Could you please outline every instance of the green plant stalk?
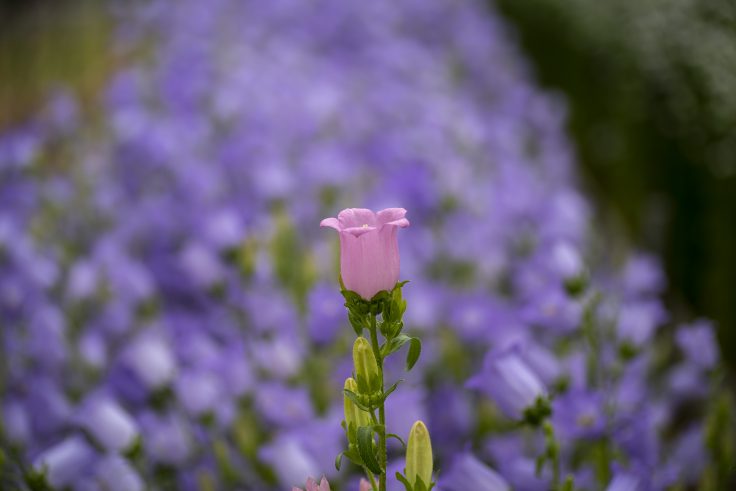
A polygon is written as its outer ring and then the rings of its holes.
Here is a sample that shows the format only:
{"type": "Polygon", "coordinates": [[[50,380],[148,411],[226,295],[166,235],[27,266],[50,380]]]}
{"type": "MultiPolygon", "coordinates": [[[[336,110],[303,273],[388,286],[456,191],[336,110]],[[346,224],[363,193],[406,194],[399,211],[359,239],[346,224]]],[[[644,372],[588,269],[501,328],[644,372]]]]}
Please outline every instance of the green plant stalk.
{"type": "Polygon", "coordinates": [[[545,433],[547,458],[549,458],[552,468],[553,473],[552,486],[552,490],[557,491],[561,490],[560,483],[560,469],[559,446],[557,442],[553,427],[549,421],[544,421],[543,428],[545,433]]]}
{"type": "Polygon", "coordinates": [[[373,474],[367,467],[363,467],[364,472],[365,472],[369,479],[373,490],[377,489],[375,478],[373,474]]]}
{"type": "MultiPolygon", "coordinates": [[[[387,487],[387,454],[386,441],[385,418],[385,402],[381,402],[379,408],[379,422],[380,426],[379,433],[379,460],[382,471],[379,477],[379,491],[386,491],[387,487]]],[[[376,314],[370,314],[371,321],[370,330],[372,348],[377,362],[379,374],[381,381],[381,391],[384,391],[383,364],[383,358],[378,341],[376,318],[376,314]]]]}

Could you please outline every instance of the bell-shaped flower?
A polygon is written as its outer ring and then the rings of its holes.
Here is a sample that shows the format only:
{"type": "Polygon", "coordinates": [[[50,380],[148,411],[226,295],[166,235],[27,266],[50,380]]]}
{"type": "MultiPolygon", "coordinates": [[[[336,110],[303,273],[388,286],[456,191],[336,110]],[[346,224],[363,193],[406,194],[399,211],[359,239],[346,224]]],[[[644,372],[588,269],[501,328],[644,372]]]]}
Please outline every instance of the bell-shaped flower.
{"type": "Polygon", "coordinates": [[[540,397],[545,397],[547,393],[546,389],[540,378],[525,360],[519,344],[514,344],[506,349],[496,352],[489,352],[485,357],[482,370],[467,382],[467,386],[480,391],[491,398],[507,416],[516,419],[521,419],[525,409],[533,407],[540,397]]]}
{"type": "Polygon", "coordinates": [[[77,418],[81,426],[91,434],[97,443],[110,450],[125,450],[131,447],[139,433],[137,424],[131,416],[119,403],[109,396],[99,394],[89,397],[80,408],[77,418]]]}
{"type": "Polygon", "coordinates": [[[340,270],[343,283],[346,289],[356,292],[364,299],[369,300],[379,291],[392,289],[399,280],[400,260],[397,236],[397,229],[409,226],[409,221],[405,218],[406,210],[402,208],[388,208],[376,213],[367,209],[352,208],[341,211],[336,218],[327,218],[321,221],[320,226],[333,228],[338,231],[340,238],[340,270]]]}
{"type": "Polygon", "coordinates": [[[462,454],[455,458],[449,470],[442,475],[439,484],[440,488],[447,491],[485,490],[488,491],[508,491],[512,488],[500,475],[488,467],[470,453],[462,454]]]}
{"type": "Polygon", "coordinates": [[[95,457],[95,452],[91,445],[80,435],[73,435],[40,454],[34,462],[34,467],[45,470],[48,481],[52,486],[60,488],[71,485],[77,477],[83,473],[95,457]]]}

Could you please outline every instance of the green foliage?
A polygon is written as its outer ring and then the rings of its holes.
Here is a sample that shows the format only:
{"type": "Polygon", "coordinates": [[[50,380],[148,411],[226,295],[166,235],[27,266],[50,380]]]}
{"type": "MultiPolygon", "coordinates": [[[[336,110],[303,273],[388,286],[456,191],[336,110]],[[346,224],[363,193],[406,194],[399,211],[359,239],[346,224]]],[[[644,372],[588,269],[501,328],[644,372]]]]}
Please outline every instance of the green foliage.
{"type": "Polygon", "coordinates": [[[525,409],[523,413],[522,422],[533,427],[537,427],[543,424],[552,413],[551,405],[549,399],[545,397],[538,397],[536,400],[534,405],[525,409]]]}
{"type": "Polygon", "coordinates": [[[496,4],[516,26],[523,46],[535,63],[535,73],[542,83],[564,92],[569,102],[569,124],[589,187],[605,206],[599,221],[624,225],[628,238],[615,227],[604,247],[621,250],[629,239],[658,252],[665,259],[670,300],[698,315],[716,319],[723,355],[731,362],[732,374],[736,368],[736,306],[732,299],[736,286],[736,228],[723,225],[736,223],[736,96],[736,3],[730,0],[697,1],[693,0],[612,0],[604,3],[584,0],[499,0],[496,4]]]}
{"type": "MultiPolygon", "coordinates": [[[[354,383],[346,384],[343,391],[346,402],[346,420],[342,423],[348,439],[348,449],[337,456],[335,464],[339,471],[343,457],[364,468],[370,480],[374,482],[374,474],[379,474],[379,490],[386,490],[386,439],[392,437],[405,444],[398,435],[386,433],[384,404],[387,397],[395,391],[402,380],[395,382],[387,388],[384,387],[383,372],[384,359],[408,344],[406,363],[407,372],[414,367],[421,355],[421,343],[419,339],[402,333],[404,327],[403,318],[407,305],[402,294],[402,288],[407,282],[400,282],[390,291],[380,291],[369,300],[364,299],[357,293],[346,289],[340,279],[341,290],[348,313],[348,319],[357,336],[353,347],[354,383]],[[348,412],[349,404],[369,414],[375,424],[369,425],[359,425],[353,422],[348,412]],[[362,336],[365,329],[369,331],[370,343],[362,336]],[[379,344],[378,333],[384,337],[383,343],[379,344]]],[[[426,491],[432,488],[423,485],[416,491],[426,491]]]]}
{"type": "Polygon", "coordinates": [[[384,472],[376,454],[376,445],[374,439],[374,428],[371,426],[364,426],[357,429],[357,448],[364,465],[371,471],[377,474],[384,472]]]}

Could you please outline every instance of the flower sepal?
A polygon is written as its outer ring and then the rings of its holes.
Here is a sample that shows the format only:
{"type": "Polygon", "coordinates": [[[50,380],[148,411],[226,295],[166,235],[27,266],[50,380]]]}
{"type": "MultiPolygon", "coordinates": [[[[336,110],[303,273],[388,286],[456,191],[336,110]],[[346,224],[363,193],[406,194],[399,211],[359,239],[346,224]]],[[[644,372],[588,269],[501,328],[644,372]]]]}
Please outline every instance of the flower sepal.
{"type": "Polygon", "coordinates": [[[396,477],[398,481],[402,483],[405,487],[405,491],[429,491],[433,489],[437,482],[431,481],[428,485],[423,482],[421,478],[417,478],[413,486],[405,476],[398,472],[396,472],[396,477]]]}
{"type": "Polygon", "coordinates": [[[380,325],[381,332],[387,339],[391,339],[399,335],[403,328],[403,315],[406,309],[406,302],[403,298],[402,293],[402,287],[409,281],[402,281],[397,283],[391,291],[387,293],[382,310],[382,321],[380,325]]]}
{"type": "Polygon", "coordinates": [[[381,404],[384,403],[388,396],[395,391],[399,383],[403,382],[403,378],[391,385],[386,391],[377,391],[369,393],[363,393],[355,392],[349,389],[344,389],[344,395],[361,410],[365,412],[370,412],[378,409],[381,404]]]}
{"type": "Polygon", "coordinates": [[[536,399],[533,405],[526,408],[523,412],[521,423],[529,425],[533,427],[538,427],[551,416],[552,412],[551,403],[547,397],[539,396],[536,399]]]}
{"type": "Polygon", "coordinates": [[[344,451],[337,455],[335,462],[335,467],[338,472],[341,468],[343,458],[347,458],[351,462],[357,466],[362,467],[365,465],[360,456],[358,452],[357,445],[356,443],[350,443],[348,446],[348,450],[344,451]]]}

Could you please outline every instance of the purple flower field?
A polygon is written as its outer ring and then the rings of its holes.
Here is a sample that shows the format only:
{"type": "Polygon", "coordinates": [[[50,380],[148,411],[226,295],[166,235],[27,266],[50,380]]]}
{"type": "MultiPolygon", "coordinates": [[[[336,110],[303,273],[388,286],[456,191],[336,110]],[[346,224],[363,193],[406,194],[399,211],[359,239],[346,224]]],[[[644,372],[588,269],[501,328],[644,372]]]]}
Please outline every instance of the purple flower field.
{"type": "MultiPolygon", "coordinates": [[[[289,490],[325,475],[332,490],[358,490],[363,470],[345,460],[337,471],[334,458],[346,448],[342,385],[352,371],[353,331],[339,290],[340,252],[335,232],[318,225],[344,208],[405,208],[411,225],[399,233],[406,333],[421,339],[422,355],[410,373],[404,367],[406,346],[382,368],[387,385],[405,379],[386,401],[386,430],[406,439],[415,420],[424,420],[431,436],[437,491],[719,489],[719,476],[736,454],[729,432],[733,423],[712,323],[666,310],[660,295],[667,282],[657,258],[636,250],[601,218],[578,180],[563,97],[540,90],[510,30],[489,5],[478,1],[311,1],[164,0],[114,5],[116,54],[122,61],[91,109],[63,91],[53,95],[37,117],[0,134],[0,489],[141,490],[289,490]]],[[[402,444],[388,440],[388,491],[405,489],[393,476],[405,467],[402,444]]]]}

